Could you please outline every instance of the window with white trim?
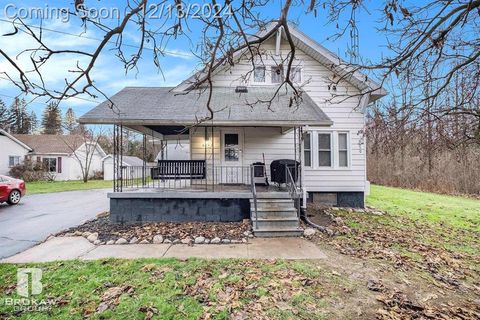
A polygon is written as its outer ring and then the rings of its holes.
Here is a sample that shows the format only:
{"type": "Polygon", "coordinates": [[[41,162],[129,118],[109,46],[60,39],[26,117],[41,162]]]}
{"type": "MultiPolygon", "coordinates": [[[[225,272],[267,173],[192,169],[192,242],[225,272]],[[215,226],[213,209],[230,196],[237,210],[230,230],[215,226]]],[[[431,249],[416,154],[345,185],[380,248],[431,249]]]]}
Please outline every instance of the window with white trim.
{"type": "Polygon", "coordinates": [[[306,133],[304,136],[304,166],[309,167],[313,166],[312,165],[312,152],[311,148],[312,146],[311,139],[311,135],[310,133],[306,133]]]}
{"type": "Polygon", "coordinates": [[[265,66],[257,66],[259,67],[255,67],[254,72],[254,82],[257,83],[264,83],[265,81],[265,76],[266,70],[265,66]]]}
{"type": "Polygon", "coordinates": [[[43,160],[42,160],[45,167],[48,172],[57,172],[57,158],[43,158],[43,160]]]}
{"type": "Polygon", "coordinates": [[[283,68],[280,66],[272,66],[271,69],[271,83],[281,83],[283,82],[284,74],[283,68]]]}
{"type": "Polygon", "coordinates": [[[20,164],[20,156],[9,156],[9,167],[13,167],[19,164],[20,164]]]}
{"type": "Polygon", "coordinates": [[[291,67],[290,72],[290,78],[293,82],[297,83],[301,83],[301,68],[299,67],[291,67]]]}
{"type": "Polygon", "coordinates": [[[338,133],[338,163],[339,167],[348,167],[349,161],[348,138],[348,134],[346,133],[338,133]]]}
{"type": "Polygon", "coordinates": [[[318,136],[318,163],[319,167],[332,167],[332,135],[329,133],[319,133],[318,136]]]}

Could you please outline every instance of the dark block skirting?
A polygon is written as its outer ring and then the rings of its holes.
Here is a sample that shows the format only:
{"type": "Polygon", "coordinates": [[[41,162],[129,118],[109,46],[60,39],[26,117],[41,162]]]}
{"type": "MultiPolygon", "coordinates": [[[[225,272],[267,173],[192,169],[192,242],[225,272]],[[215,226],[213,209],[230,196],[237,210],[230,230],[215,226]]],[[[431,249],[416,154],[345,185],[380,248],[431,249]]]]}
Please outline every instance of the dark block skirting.
{"type": "Polygon", "coordinates": [[[313,196],[314,193],[336,194],[336,205],[334,206],[341,207],[363,208],[365,208],[364,197],[364,193],[362,192],[308,192],[308,202],[313,202],[314,197],[313,196]]]}
{"type": "Polygon", "coordinates": [[[161,222],[182,222],[197,221],[220,222],[230,222],[241,221],[246,218],[250,218],[250,204],[249,199],[188,199],[142,198],[110,198],[110,220],[115,223],[122,223],[161,222]]]}

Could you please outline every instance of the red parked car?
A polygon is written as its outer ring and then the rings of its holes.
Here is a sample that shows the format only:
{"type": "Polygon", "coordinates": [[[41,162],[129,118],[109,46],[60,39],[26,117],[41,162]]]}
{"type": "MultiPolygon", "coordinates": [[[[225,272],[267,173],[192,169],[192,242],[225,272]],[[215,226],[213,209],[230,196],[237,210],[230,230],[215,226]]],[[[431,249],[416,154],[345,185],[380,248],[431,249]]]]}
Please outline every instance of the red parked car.
{"type": "Polygon", "coordinates": [[[5,202],[9,203],[11,205],[15,205],[19,203],[21,198],[26,194],[26,189],[25,182],[22,180],[0,175],[0,203],[5,202]]]}

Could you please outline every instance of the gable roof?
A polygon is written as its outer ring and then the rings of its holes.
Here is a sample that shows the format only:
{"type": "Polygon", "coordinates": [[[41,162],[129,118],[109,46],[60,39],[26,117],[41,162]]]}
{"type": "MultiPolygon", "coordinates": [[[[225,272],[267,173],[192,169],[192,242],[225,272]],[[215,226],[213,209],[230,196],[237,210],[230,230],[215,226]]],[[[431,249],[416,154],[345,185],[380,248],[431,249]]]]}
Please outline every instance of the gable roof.
{"type": "MultiPolygon", "coordinates": [[[[123,165],[130,166],[143,166],[143,160],[135,156],[122,156],[123,160],[123,165]]],[[[114,156],[110,154],[101,159],[104,161],[108,158],[112,158],[114,156]]]]}
{"type": "MultiPolygon", "coordinates": [[[[146,125],[180,125],[185,126],[197,124],[199,120],[209,115],[206,105],[208,97],[208,91],[203,89],[193,90],[186,94],[179,94],[172,91],[173,88],[165,87],[127,87],[110,98],[115,105],[115,112],[110,108],[108,100],[102,103],[84,115],[79,119],[79,123],[101,124],[124,123],[146,125]]],[[[216,87],[212,92],[211,106],[215,111],[213,119],[208,121],[208,125],[276,126],[307,125],[319,125],[328,126],[333,123],[328,117],[313,101],[306,93],[302,93],[302,100],[299,106],[290,106],[290,99],[294,93],[282,89],[273,100],[271,104],[258,101],[269,101],[274,95],[277,88],[273,87],[249,87],[247,93],[237,93],[233,87],[216,87]],[[256,103],[254,107],[248,105],[256,103]]]]}
{"type": "Polygon", "coordinates": [[[4,136],[8,138],[21,146],[29,151],[32,151],[32,148],[27,145],[4,130],[2,129],[0,129],[0,136],[4,136]]]}
{"type": "MultiPolygon", "coordinates": [[[[370,97],[371,102],[387,95],[387,91],[379,84],[362,73],[355,71],[353,67],[323,46],[305,34],[296,27],[289,23],[288,27],[295,46],[316,60],[320,63],[340,76],[363,92],[371,92],[370,97]]],[[[200,70],[184,81],[175,87],[175,91],[180,91],[189,90],[196,81],[206,78],[206,74],[204,70],[200,70]]],[[[250,39],[261,37],[269,33],[276,24],[272,22],[250,39]]],[[[234,55],[235,58],[241,55],[244,51],[237,51],[234,55]]],[[[214,73],[217,72],[227,66],[217,67],[214,73]]],[[[285,33],[282,31],[282,38],[285,39],[285,33]]]]}
{"type": "Polygon", "coordinates": [[[15,134],[14,137],[30,147],[33,152],[37,154],[71,154],[73,147],[79,148],[84,142],[84,137],[77,135],[37,135],[19,134],[15,134]]]}

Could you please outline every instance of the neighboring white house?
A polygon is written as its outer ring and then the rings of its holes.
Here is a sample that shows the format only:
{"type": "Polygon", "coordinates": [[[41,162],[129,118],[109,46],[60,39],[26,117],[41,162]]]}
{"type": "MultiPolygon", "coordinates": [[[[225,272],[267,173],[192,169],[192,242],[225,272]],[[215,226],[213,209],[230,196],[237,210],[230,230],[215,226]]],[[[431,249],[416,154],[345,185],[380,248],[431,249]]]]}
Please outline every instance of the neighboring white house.
{"type": "MultiPolygon", "coordinates": [[[[114,156],[110,154],[103,158],[103,166],[104,180],[113,180],[114,174],[113,157],[114,156]]],[[[125,167],[130,168],[135,171],[135,168],[144,166],[143,160],[137,157],[131,156],[123,156],[122,159],[122,166],[125,167]]],[[[133,178],[134,174],[135,173],[129,175],[133,178]]]]}
{"type": "Polygon", "coordinates": [[[190,160],[190,144],[188,138],[186,139],[180,139],[165,141],[163,149],[158,154],[155,160],[190,160]]]}
{"type": "Polygon", "coordinates": [[[28,153],[33,151],[31,148],[10,134],[0,128],[0,175],[7,175],[12,167],[22,162],[25,157],[28,153]]]}
{"type": "Polygon", "coordinates": [[[72,135],[38,135],[10,134],[0,129],[0,174],[8,174],[11,167],[22,162],[27,157],[34,161],[42,162],[48,169],[52,176],[56,180],[82,180],[82,164],[85,169],[87,153],[91,161],[89,171],[90,177],[96,172],[101,172],[103,169],[103,160],[105,153],[99,145],[84,141],[83,137],[72,135]]]}

